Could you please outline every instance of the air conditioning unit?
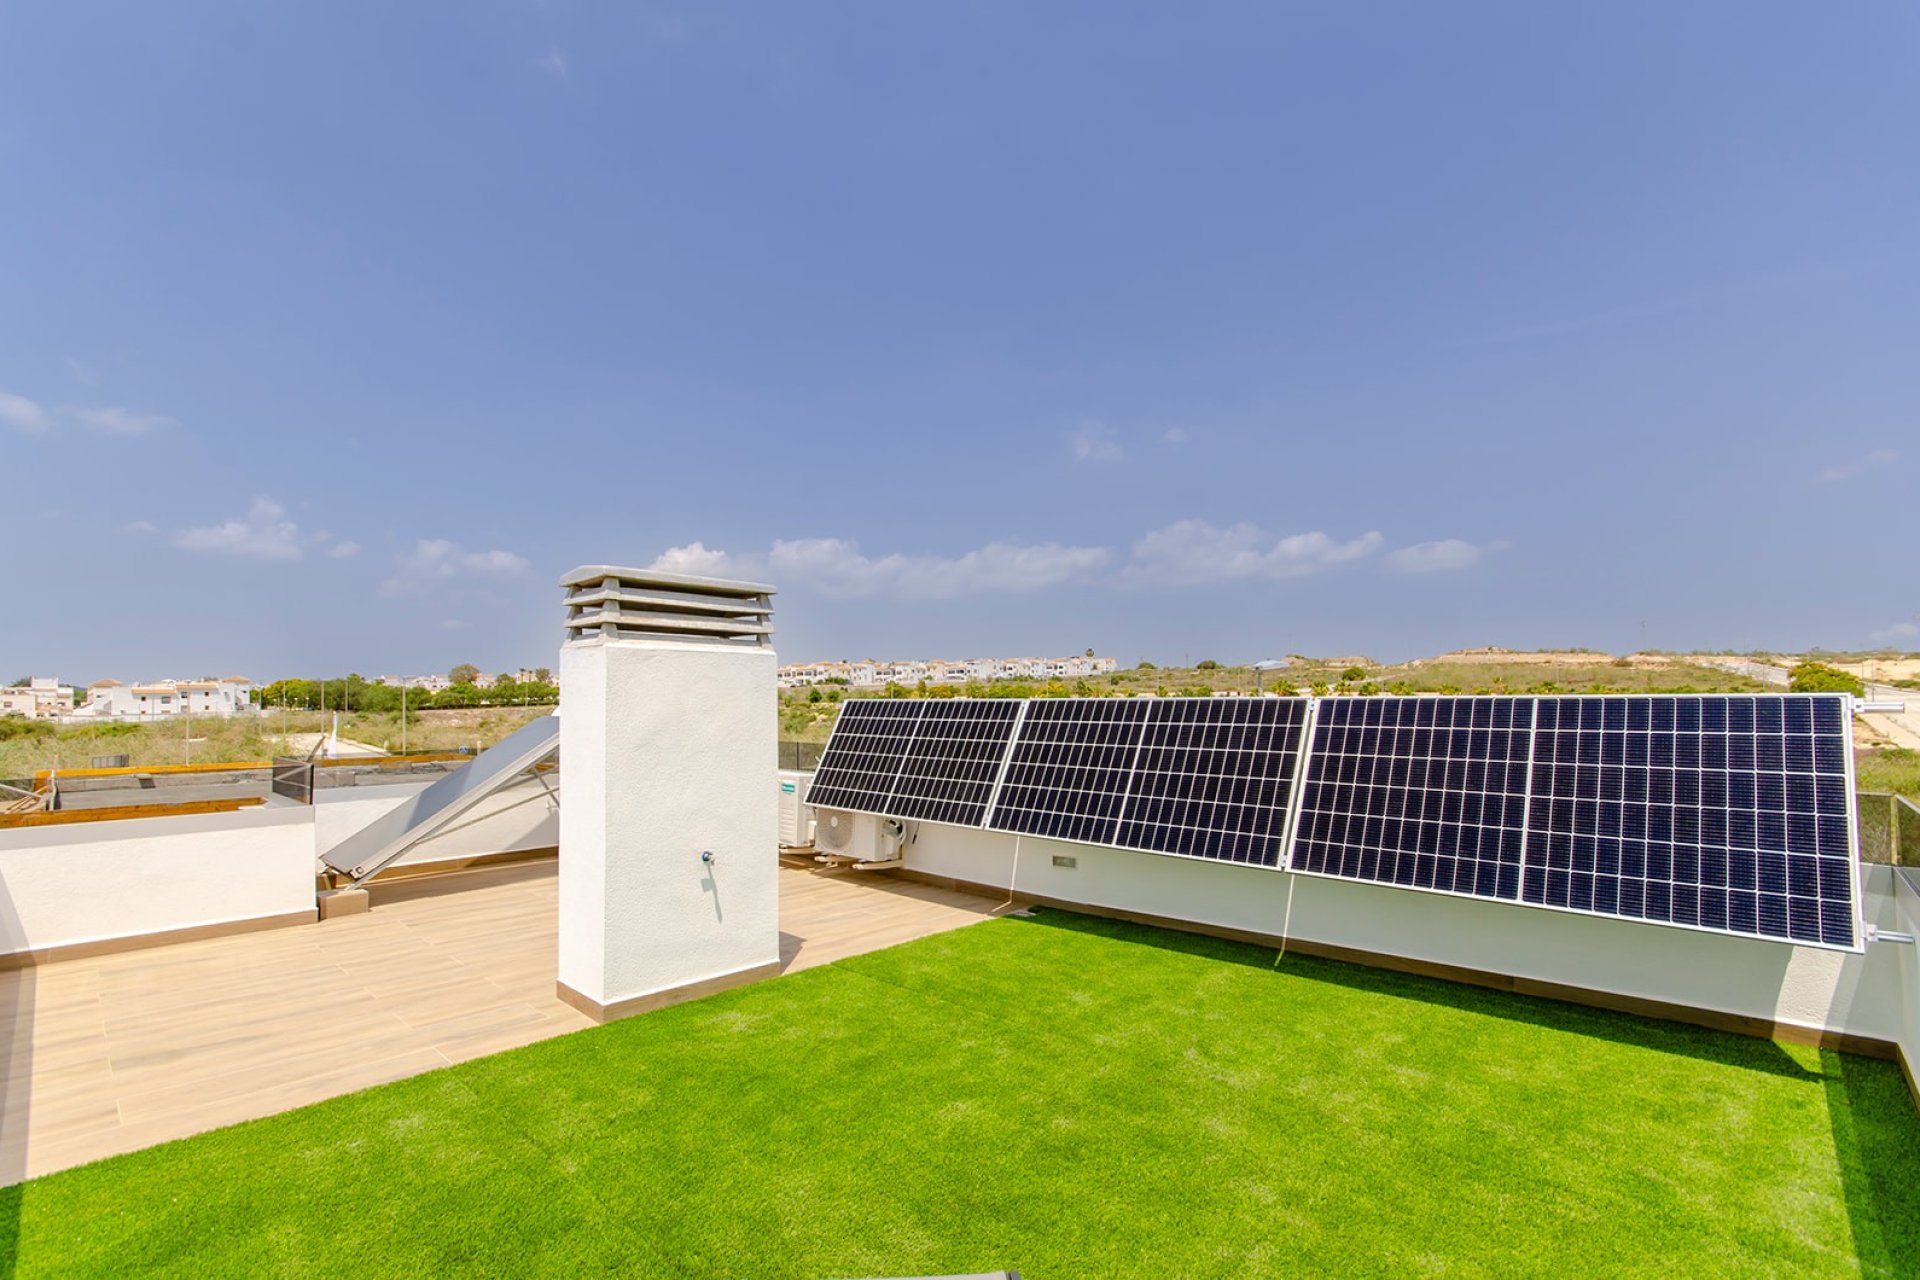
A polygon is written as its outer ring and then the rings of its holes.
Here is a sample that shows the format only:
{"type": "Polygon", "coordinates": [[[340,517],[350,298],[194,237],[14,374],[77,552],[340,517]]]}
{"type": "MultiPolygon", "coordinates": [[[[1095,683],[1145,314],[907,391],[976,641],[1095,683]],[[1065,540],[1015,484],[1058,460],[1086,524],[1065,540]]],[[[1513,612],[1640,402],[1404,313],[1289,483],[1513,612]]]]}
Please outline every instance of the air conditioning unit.
{"type": "Polygon", "coordinates": [[[778,772],[778,842],[781,848],[801,848],[813,844],[813,809],[804,802],[813,775],[808,772],[783,770],[778,772]]]}
{"type": "Polygon", "coordinates": [[[872,815],[820,808],[815,814],[814,843],[824,859],[850,859],[858,863],[890,863],[899,861],[905,837],[905,827],[899,820],[872,815]]]}

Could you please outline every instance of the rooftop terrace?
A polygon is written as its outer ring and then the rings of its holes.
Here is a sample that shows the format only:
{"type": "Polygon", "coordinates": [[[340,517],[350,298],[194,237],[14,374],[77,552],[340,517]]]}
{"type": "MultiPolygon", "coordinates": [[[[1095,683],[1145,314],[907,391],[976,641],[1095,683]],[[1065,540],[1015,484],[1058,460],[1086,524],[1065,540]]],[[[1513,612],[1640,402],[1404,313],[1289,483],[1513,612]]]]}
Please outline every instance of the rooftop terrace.
{"type": "MultiPolygon", "coordinates": [[[[0,1182],[8,1182],[303,1105],[593,1025],[554,994],[557,862],[547,861],[372,885],[375,911],[314,924],[0,972],[0,1182]]],[[[781,959],[787,973],[979,920],[999,904],[973,895],[885,879],[781,872],[781,959]]]]}
{"type": "MultiPolygon", "coordinates": [[[[882,950],[39,1180],[9,1192],[0,1215],[0,1249],[22,1275],[307,1273],[453,1274],[906,1275],[1017,1267],[1026,1275],[1480,1274],[1909,1275],[1920,1273],[1920,1146],[1898,1066],[1045,909],[882,950]]],[[[540,992],[514,987],[508,902],[544,890],[537,879],[476,892],[459,928],[434,945],[537,1013],[540,992]]],[[[450,1007],[438,1043],[449,1059],[543,1034],[450,1007]]],[[[435,908],[426,900],[390,903],[341,937],[366,962],[435,908]]],[[[818,895],[874,890],[810,879],[818,895]]],[[[236,966],[231,944],[202,967],[236,966]]]]}

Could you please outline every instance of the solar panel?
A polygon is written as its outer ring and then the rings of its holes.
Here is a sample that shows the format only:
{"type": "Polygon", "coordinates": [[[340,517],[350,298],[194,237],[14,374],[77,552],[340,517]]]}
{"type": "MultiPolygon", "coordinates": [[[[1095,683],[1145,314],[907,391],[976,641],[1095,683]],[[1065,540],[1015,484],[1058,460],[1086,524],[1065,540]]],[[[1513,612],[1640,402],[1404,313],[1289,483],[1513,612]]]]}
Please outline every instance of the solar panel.
{"type": "Polygon", "coordinates": [[[1233,862],[1598,915],[1843,948],[1860,946],[1850,747],[1844,695],[1329,698],[1321,699],[1069,699],[1011,700],[863,700],[846,703],[808,795],[808,803],[1071,841],[1233,862]]]}
{"type": "Polygon", "coordinates": [[[1649,696],[1540,699],[1523,899],[1531,904],[1801,942],[1852,948],[1857,938],[1846,706],[1842,695],[1649,696]]]}
{"type": "Polygon", "coordinates": [[[1273,867],[1279,865],[1288,805],[1309,706],[1303,699],[1172,699],[1156,703],[1144,724],[1113,844],[1122,847],[1273,867]]]}
{"type": "Polygon", "coordinates": [[[1111,844],[1140,744],[1143,725],[1157,703],[1153,699],[1037,699],[1030,704],[1016,739],[988,825],[995,830],[1097,844],[1111,844]]]}
{"type": "Polygon", "coordinates": [[[811,806],[884,813],[902,762],[919,723],[926,701],[901,699],[862,699],[844,703],[814,776],[806,801],[811,806]]]}
{"type": "Polygon", "coordinates": [[[984,817],[1021,704],[1011,699],[945,699],[927,702],[903,757],[885,810],[890,816],[978,827],[984,817]]]}
{"type": "Polygon", "coordinates": [[[1506,901],[1518,899],[1524,838],[1531,706],[1523,699],[1467,697],[1335,697],[1320,700],[1289,858],[1291,870],[1506,901]]]}

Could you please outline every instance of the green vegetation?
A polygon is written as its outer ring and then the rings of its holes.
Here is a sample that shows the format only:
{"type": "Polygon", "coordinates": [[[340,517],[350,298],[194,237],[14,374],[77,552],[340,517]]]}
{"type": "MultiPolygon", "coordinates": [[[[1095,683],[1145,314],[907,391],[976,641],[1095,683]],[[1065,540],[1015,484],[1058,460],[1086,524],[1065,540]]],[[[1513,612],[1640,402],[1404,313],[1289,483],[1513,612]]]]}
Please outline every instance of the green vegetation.
{"type": "Polygon", "coordinates": [[[1884,792],[1903,795],[1920,801],[1920,752],[1903,748],[1887,747],[1858,751],[1856,758],[1856,786],[1859,791],[1884,792]]]}
{"type": "Polygon", "coordinates": [[[802,1277],[940,1274],[1016,1266],[1027,1276],[1489,1275],[1920,1275],[1920,1137],[1898,1066],[1070,914],[986,923],[28,1183],[0,1198],[0,1250],[21,1277],[528,1274],[802,1277]],[[347,1219],[322,1204],[343,1191],[355,1197],[347,1219]]]}
{"type": "MultiPolygon", "coordinates": [[[[1214,692],[1284,694],[1309,690],[1315,694],[1515,693],[1700,692],[1766,691],[1772,687],[1749,678],[1678,659],[1620,665],[1618,660],[1575,655],[1578,661],[1559,662],[1550,656],[1514,655],[1508,660],[1462,662],[1426,661],[1383,667],[1368,667],[1296,657],[1287,669],[1261,674],[1246,666],[1224,666],[1210,661],[1191,668],[1157,668],[1150,662],[1091,681],[1009,680],[845,690],[845,697],[917,697],[1176,696],[1206,696],[1214,692]]],[[[781,691],[781,737],[824,743],[838,714],[837,703],[814,686],[781,691]]]]}
{"type": "Polygon", "coordinates": [[[56,731],[53,722],[29,719],[18,715],[0,716],[0,743],[17,739],[40,738],[52,737],[56,731]]]}
{"type": "MultiPolygon", "coordinates": [[[[0,718],[0,779],[27,778],[39,770],[85,768],[94,757],[127,754],[135,767],[264,760],[290,750],[283,734],[313,734],[330,729],[333,715],[276,706],[265,709],[261,716],[239,716],[227,719],[199,717],[164,722],[55,726],[50,722],[0,718]]],[[[532,718],[550,712],[547,705],[418,711],[409,706],[404,743],[411,752],[441,752],[490,746],[532,718]]],[[[342,713],[339,718],[341,736],[398,752],[404,742],[397,703],[393,711],[342,713]]]]}
{"type": "Polygon", "coordinates": [[[1866,687],[1858,677],[1820,662],[1806,661],[1795,665],[1789,672],[1789,689],[1795,692],[1842,692],[1864,697],[1866,687]]]}
{"type": "Polygon", "coordinates": [[[373,683],[354,673],[345,677],[320,680],[292,679],[273,682],[256,690],[254,701],[265,711],[292,710],[337,710],[399,713],[404,703],[408,712],[461,709],[492,706],[551,706],[558,702],[558,689],[553,683],[537,681],[519,682],[506,677],[484,688],[469,679],[437,692],[373,683]]]}
{"type": "MultiPolygon", "coordinates": [[[[188,741],[189,722],[183,719],[160,724],[109,723],[96,725],[56,726],[46,721],[20,721],[36,727],[30,732],[10,739],[0,730],[0,778],[26,778],[43,769],[86,768],[94,757],[128,754],[135,765],[147,766],[266,759],[275,751],[259,720],[249,716],[224,719],[197,717],[190,721],[192,740],[188,741]]],[[[311,731],[317,727],[310,716],[303,728],[311,731]]]]}

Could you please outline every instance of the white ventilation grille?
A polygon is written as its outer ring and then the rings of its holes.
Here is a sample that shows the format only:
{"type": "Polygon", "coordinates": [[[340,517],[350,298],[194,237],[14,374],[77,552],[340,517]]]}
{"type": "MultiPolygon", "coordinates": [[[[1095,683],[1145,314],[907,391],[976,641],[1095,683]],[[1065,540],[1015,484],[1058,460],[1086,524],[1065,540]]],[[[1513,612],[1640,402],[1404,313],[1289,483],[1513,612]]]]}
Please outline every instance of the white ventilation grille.
{"type": "Polygon", "coordinates": [[[657,636],[694,637],[757,646],[770,645],[773,632],[771,598],[775,588],[764,584],[594,564],[577,568],[561,578],[567,597],[569,639],[657,636]]]}

